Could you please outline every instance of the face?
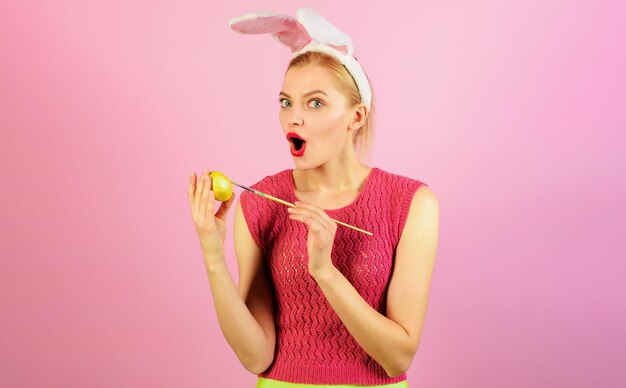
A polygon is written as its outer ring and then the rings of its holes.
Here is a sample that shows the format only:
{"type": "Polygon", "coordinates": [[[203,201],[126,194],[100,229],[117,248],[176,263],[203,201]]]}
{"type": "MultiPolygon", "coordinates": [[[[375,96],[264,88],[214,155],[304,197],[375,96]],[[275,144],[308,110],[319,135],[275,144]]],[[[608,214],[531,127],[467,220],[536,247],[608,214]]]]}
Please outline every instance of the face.
{"type": "Polygon", "coordinates": [[[280,105],[279,120],[288,145],[296,166],[301,169],[315,168],[331,160],[342,157],[352,145],[352,131],[350,127],[354,112],[348,108],[346,99],[336,88],[333,80],[330,71],[323,67],[314,65],[307,65],[302,67],[292,68],[285,75],[279,99],[280,105]]]}

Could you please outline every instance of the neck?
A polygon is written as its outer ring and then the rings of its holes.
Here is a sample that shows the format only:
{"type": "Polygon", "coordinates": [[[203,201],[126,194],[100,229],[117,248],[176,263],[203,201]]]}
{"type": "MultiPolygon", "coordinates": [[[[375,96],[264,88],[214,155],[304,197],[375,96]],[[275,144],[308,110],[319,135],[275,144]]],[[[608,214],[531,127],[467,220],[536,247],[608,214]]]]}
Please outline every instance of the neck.
{"type": "Polygon", "coordinates": [[[293,174],[295,189],[302,192],[312,191],[323,192],[346,191],[358,191],[370,172],[371,168],[354,158],[347,159],[338,159],[329,161],[318,167],[305,170],[295,169],[293,174]]]}

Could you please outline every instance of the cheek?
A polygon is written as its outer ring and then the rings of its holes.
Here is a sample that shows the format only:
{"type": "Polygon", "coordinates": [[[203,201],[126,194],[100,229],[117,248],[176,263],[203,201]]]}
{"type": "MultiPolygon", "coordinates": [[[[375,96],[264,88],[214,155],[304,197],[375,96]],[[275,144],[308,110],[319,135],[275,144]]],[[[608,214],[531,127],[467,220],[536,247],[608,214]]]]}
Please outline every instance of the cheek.
{"type": "Polygon", "coordinates": [[[326,118],[324,122],[325,134],[329,140],[331,138],[334,143],[346,136],[346,129],[348,125],[345,115],[341,114],[336,114],[326,118]]]}
{"type": "Polygon", "coordinates": [[[287,118],[283,111],[281,109],[278,113],[278,120],[280,125],[287,134],[288,131],[288,127],[287,118]]]}

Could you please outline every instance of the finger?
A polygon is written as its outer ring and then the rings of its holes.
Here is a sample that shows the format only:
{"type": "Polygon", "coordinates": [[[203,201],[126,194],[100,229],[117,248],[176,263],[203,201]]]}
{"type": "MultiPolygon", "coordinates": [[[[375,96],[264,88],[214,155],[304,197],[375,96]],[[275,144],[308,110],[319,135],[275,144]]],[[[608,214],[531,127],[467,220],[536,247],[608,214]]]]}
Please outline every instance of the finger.
{"type": "Polygon", "coordinates": [[[219,208],[215,216],[221,219],[226,220],[227,214],[230,208],[234,201],[236,195],[235,192],[233,192],[230,199],[225,202],[222,203],[219,208]]]}
{"type": "MultiPolygon", "coordinates": [[[[331,233],[332,233],[333,229],[333,221],[326,214],[326,217],[313,210],[309,208],[301,207],[291,208],[288,211],[292,214],[301,214],[305,215],[309,218],[316,221],[321,227],[331,233]]],[[[324,211],[320,209],[322,212],[324,211]]]]}
{"type": "Polygon", "coordinates": [[[309,218],[308,226],[311,231],[317,234],[327,231],[325,227],[321,224],[318,218],[309,218]]]}
{"type": "Polygon", "coordinates": [[[323,230],[327,230],[320,223],[313,214],[307,214],[303,212],[293,213],[288,216],[292,219],[306,224],[310,231],[317,233],[323,230]]]}
{"type": "Polygon", "coordinates": [[[200,207],[201,195],[204,184],[204,180],[206,173],[206,168],[204,172],[199,178],[196,186],[196,190],[194,196],[194,215],[198,215],[200,211],[200,207]]]}
{"type": "Polygon", "coordinates": [[[309,221],[306,215],[302,213],[291,213],[290,215],[289,213],[289,218],[295,221],[303,223],[308,226],[309,221]]]}
{"type": "Polygon", "coordinates": [[[197,216],[203,215],[206,210],[207,195],[206,186],[208,185],[207,181],[209,177],[207,176],[206,169],[200,178],[200,182],[197,189],[196,193],[197,209],[197,216]]]}
{"type": "Polygon", "coordinates": [[[212,189],[212,178],[208,174],[207,172],[206,184],[204,189],[207,193],[207,203],[206,201],[207,206],[206,211],[204,214],[213,217],[215,212],[214,208],[216,202],[215,195],[212,189]]]}
{"type": "Polygon", "coordinates": [[[208,192],[208,197],[206,201],[206,209],[203,215],[206,219],[212,219],[214,218],[215,206],[216,201],[214,193],[211,189],[208,192]]]}
{"type": "Polygon", "coordinates": [[[212,180],[210,176],[206,175],[204,178],[204,186],[201,194],[200,209],[200,219],[205,220],[210,212],[213,217],[214,208],[214,204],[215,200],[213,192],[211,189],[212,184],[212,180]]]}
{"type": "Polygon", "coordinates": [[[188,197],[190,205],[190,208],[193,215],[194,205],[194,196],[196,188],[196,181],[195,172],[193,172],[190,177],[189,180],[188,193],[188,197]]]}
{"type": "Polygon", "coordinates": [[[317,206],[309,203],[307,203],[296,201],[295,203],[297,207],[301,208],[306,209],[315,213],[318,215],[329,224],[333,223],[333,221],[332,220],[324,210],[317,206]]]}

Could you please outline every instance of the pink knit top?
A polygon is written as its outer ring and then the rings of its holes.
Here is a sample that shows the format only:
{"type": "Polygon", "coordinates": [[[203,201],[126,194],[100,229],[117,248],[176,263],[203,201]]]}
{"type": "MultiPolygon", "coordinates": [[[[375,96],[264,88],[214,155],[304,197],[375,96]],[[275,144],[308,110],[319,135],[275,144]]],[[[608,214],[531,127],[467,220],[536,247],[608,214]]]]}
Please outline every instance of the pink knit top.
{"type": "MultiPolygon", "coordinates": [[[[328,302],[320,288],[308,272],[307,235],[306,225],[288,218],[287,207],[244,190],[240,199],[244,216],[252,236],[262,251],[269,268],[275,292],[276,349],[273,363],[259,377],[297,383],[373,385],[389,384],[405,380],[406,374],[393,378],[389,377],[381,366],[365,352],[351,335],[328,302]]],[[[332,252],[332,259],[335,265],[369,304],[383,315],[386,311],[386,296],[396,250],[407,216],[413,195],[423,182],[372,168],[355,201],[345,207],[326,211],[330,217],[372,232],[372,237],[346,227],[338,226],[332,252]]],[[[251,187],[293,203],[296,199],[293,181],[293,170],[289,169],[264,178],[251,187]]]]}

